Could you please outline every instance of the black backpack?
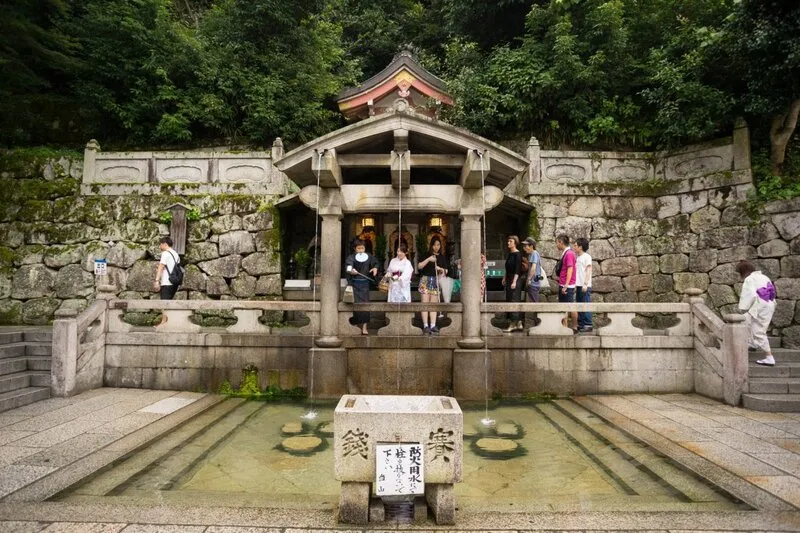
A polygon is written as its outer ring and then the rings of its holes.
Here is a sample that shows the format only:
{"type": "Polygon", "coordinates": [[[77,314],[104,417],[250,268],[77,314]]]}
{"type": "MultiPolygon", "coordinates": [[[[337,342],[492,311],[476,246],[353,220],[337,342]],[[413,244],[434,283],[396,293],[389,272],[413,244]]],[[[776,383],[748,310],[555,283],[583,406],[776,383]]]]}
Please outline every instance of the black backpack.
{"type": "Polygon", "coordinates": [[[169,282],[173,285],[178,286],[182,284],[184,276],[184,272],[178,261],[179,261],[177,257],[175,257],[175,265],[171,272],[168,268],[168,276],[169,282]]]}

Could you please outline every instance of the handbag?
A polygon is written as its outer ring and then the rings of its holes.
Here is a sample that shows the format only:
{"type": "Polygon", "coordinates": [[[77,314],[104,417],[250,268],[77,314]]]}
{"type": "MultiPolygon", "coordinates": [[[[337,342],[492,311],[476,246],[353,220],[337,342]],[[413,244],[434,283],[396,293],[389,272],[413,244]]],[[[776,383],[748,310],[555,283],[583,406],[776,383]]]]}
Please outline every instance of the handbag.
{"type": "Polygon", "coordinates": [[[378,288],[380,292],[387,293],[389,292],[389,287],[390,283],[388,278],[386,277],[382,277],[378,284],[378,288]]]}
{"type": "Polygon", "coordinates": [[[354,297],[353,288],[351,285],[347,285],[344,290],[343,295],[342,301],[345,303],[354,303],[354,297]]]}

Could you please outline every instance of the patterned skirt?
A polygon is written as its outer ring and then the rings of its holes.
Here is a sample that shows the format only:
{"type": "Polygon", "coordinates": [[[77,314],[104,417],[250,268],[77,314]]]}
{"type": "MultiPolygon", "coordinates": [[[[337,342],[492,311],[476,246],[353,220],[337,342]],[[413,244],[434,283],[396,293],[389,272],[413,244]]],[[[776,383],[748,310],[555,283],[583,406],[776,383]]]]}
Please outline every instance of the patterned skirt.
{"type": "Polygon", "coordinates": [[[422,294],[427,294],[435,296],[439,296],[439,288],[438,281],[435,276],[421,276],[419,282],[418,291],[422,294]]]}

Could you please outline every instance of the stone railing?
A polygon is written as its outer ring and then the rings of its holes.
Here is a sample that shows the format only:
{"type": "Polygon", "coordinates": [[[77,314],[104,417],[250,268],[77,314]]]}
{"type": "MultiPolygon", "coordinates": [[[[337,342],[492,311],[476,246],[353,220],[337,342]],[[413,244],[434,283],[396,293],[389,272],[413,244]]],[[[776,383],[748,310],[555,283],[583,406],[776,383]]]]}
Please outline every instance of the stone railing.
{"type": "Polygon", "coordinates": [[[179,152],[101,152],[98,142],[91,140],[85,148],[83,178],[81,190],[82,194],[120,195],[135,194],[160,194],[163,186],[169,186],[172,194],[198,194],[221,193],[283,195],[288,192],[288,181],[282,173],[273,167],[272,162],[276,154],[283,154],[282,144],[273,147],[272,152],[201,151],[179,152]]]}
{"type": "Polygon", "coordinates": [[[739,405],[742,393],[749,392],[747,328],[744,324],[744,316],[737,314],[725,314],[722,320],[708,308],[703,299],[695,296],[690,299],[692,310],[693,349],[697,355],[695,369],[695,392],[715,398],[724,399],[729,405],[739,405]]]}
{"type": "Polygon", "coordinates": [[[199,333],[205,331],[236,334],[276,334],[275,328],[263,323],[258,319],[266,312],[272,311],[281,312],[302,312],[310,319],[307,325],[297,328],[293,331],[303,335],[319,334],[319,303],[307,302],[224,300],[219,301],[195,300],[115,300],[110,303],[108,314],[108,333],[127,333],[143,331],[174,334],[185,333],[199,333]],[[234,324],[224,327],[204,327],[191,321],[192,315],[197,311],[230,311],[237,320],[234,324]],[[133,311],[145,312],[150,311],[160,311],[167,320],[162,325],[151,327],[136,326],[123,321],[123,313],[133,311]]]}
{"type": "Polygon", "coordinates": [[[482,334],[486,336],[505,335],[503,331],[490,323],[495,314],[515,311],[530,314],[536,313],[541,322],[538,326],[528,328],[527,334],[532,336],[543,335],[573,335],[573,331],[560,323],[566,312],[580,312],[603,313],[611,321],[608,325],[596,328],[595,333],[600,337],[623,336],[644,336],[644,330],[632,324],[632,320],[636,317],[637,313],[675,313],[679,323],[665,330],[666,336],[691,336],[691,308],[689,304],[681,303],[597,303],[581,304],[535,303],[516,304],[506,303],[483,303],[481,324],[482,334]]]}
{"type": "Polygon", "coordinates": [[[446,303],[381,303],[349,304],[339,303],[339,329],[340,335],[360,335],[360,329],[350,324],[350,318],[353,311],[380,312],[384,314],[388,322],[386,326],[379,328],[378,333],[379,337],[410,336],[419,336],[424,334],[421,327],[412,323],[416,315],[424,311],[429,312],[446,313],[446,325],[440,325],[440,336],[451,337],[459,337],[462,333],[461,321],[462,317],[462,303],[446,303]]]}
{"type": "Polygon", "coordinates": [[[540,195],[579,194],[630,195],[632,187],[642,189],[644,196],[657,195],[659,182],[664,194],[682,193],[723,186],[750,182],[750,164],[749,135],[746,125],[739,123],[735,129],[732,137],[721,138],[710,142],[689,146],[670,152],[605,152],[540,150],[538,142],[532,139],[527,152],[530,161],[529,190],[522,193],[540,195]],[[648,190],[642,183],[649,184],[653,190],[648,190]]]}
{"type": "Polygon", "coordinates": [[[68,396],[102,386],[107,324],[107,301],[102,299],[96,301],[77,317],[74,309],[60,315],[53,323],[53,343],[51,377],[51,391],[56,396],[68,396]]]}
{"type": "MultiPolygon", "coordinates": [[[[383,369],[390,372],[425,371],[426,394],[450,383],[456,395],[467,400],[484,396],[487,385],[501,394],[514,396],[540,390],[569,394],[665,392],[696,392],[737,405],[748,388],[746,331],[740,315],[726,315],[722,321],[697,297],[686,303],[601,303],[579,304],[489,303],[481,305],[481,334],[486,348],[461,350],[463,304],[386,303],[338,304],[338,335],[346,339],[344,349],[309,350],[320,330],[321,306],[318,302],[285,301],[195,300],[99,300],[78,317],[57,319],[54,328],[53,394],[68,395],[100,385],[158,388],[215,390],[225,378],[235,383],[242,368],[252,363],[266,373],[265,382],[287,388],[308,386],[309,355],[340,354],[336,364],[353,373],[364,390],[370,390],[376,353],[395,357],[397,348],[390,339],[409,339],[401,346],[412,351],[429,350],[422,359],[402,358],[410,367],[383,369]],[[505,333],[491,323],[497,314],[508,312],[536,313],[542,323],[522,333],[505,333]],[[379,328],[377,337],[365,338],[348,322],[354,310],[384,314],[387,324],[379,328]],[[597,326],[592,335],[575,335],[560,323],[566,312],[594,312],[597,326]],[[307,315],[309,324],[299,327],[279,327],[262,318],[262,314],[292,312],[307,315]],[[438,336],[424,338],[416,315],[426,310],[444,313],[438,336]],[[168,319],[161,326],[137,326],[123,320],[124,313],[158,311],[168,319]],[[208,311],[225,311],[232,324],[225,326],[204,326],[191,316],[208,311]],[[673,315],[668,328],[644,330],[636,315],[673,315]]],[[[347,379],[343,380],[328,396],[347,392],[347,379]]],[[[314,385],[319,393],[324,374],[318,374],[314,385]]],[[[408,394],[418,390],[408,385],[408,394]]]]}

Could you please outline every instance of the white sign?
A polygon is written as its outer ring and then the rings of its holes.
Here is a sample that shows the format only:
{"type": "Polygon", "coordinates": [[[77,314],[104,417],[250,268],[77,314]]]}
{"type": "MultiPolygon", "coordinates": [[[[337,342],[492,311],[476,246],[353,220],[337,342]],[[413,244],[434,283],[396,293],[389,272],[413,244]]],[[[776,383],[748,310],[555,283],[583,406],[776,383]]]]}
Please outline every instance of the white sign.
{"type": "Polygon", "coordinates": [[[418,443],[400,444],[376,443],[376,474],[375,487],[377,496],[404,495],[419,495],[424,494],[424,466],[422,445],[418,443]]]}
{"type": "Polygon", "coordinates": [[[107,275],[107,263],[105,259],[95,259],[94,266],[94,271],[95,275],[107,275]]]}

